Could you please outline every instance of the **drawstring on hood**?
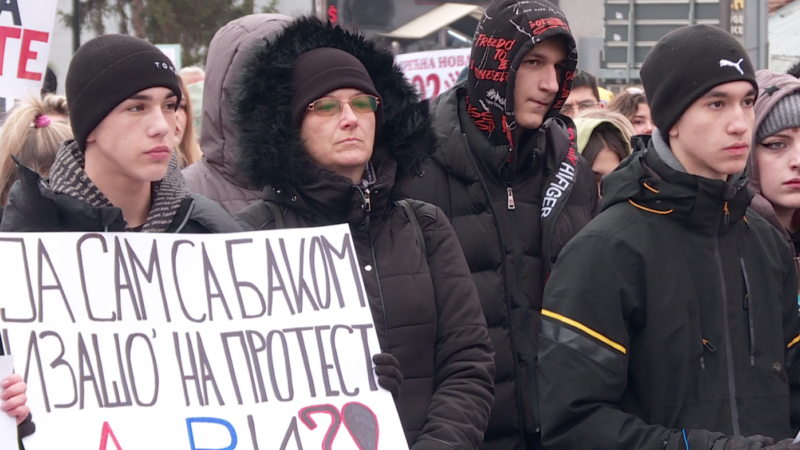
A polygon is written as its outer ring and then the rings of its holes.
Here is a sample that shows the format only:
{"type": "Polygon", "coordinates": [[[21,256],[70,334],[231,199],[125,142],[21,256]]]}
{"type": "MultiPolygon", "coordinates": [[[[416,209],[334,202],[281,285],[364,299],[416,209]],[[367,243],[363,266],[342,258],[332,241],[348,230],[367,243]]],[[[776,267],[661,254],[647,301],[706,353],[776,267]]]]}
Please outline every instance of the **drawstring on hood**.
{"type": "Polygon", "coordinates": [[[577,65],[577,48],[565,15],[559,8],[544,0],[503,0],[492,2],[486,10],[476,29],[470,62],[467,86],[467,110],[476,125],[493,145],[507,145],[516,146],[514,131],[517,127],[514,109],[514,97],[516,73],[525,54],[541,42],[553,38],[562,40],[566,48],[567,59],[566,66],[559,80],[559,89],[545,119],[557,115],[570,93],[573,75],[577,65]]]}

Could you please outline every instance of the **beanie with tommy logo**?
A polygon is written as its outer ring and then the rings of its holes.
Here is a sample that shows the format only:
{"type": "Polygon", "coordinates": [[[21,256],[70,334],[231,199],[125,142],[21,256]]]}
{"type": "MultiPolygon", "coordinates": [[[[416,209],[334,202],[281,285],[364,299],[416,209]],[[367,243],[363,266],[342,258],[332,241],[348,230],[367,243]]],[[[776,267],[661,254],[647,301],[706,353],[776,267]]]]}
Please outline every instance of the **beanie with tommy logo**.
{"type": "Polygon", "coordinates": [[[128,35],[110,34],[97,37],[83,44],[74,54],[67,73],[65,86],[71,124],[75,139],[81,150],[85,150],[87,137],[104,118],[119,104],[143,90],[155,87],[166,87],[177,95],[176,106],[181,102],[181,89],[174,67],[166,55],[153,45],[141,39],[128,35]]]}
{"type": "Polygon", "coordinates": [[[753,66],[743,46],[729,33],[717,27],[705,25],[694,25],[675,30],[662,37],[648,54],[640,70],[641,77],[651,112],[652,121],[665,137],[687,109],[697,100],[716,86],[735,81],[748,81],[757,91],[758,87],[753,66]]]}

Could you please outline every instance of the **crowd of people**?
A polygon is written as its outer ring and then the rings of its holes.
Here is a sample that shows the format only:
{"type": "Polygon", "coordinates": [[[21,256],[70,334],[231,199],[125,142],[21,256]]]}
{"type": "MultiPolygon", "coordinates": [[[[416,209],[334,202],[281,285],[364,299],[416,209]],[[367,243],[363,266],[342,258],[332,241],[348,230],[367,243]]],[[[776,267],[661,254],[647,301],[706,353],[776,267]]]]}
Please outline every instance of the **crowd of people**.
{"type": "MultiPolygon", "coordinates": [[[[672,31],[658,41],[641,67],[642,86],[630,87],[607,101],[593,76],[578,69],[578,50],[563,11],[545,0],[494,0],[478,24],[466,79],[430,102],[421,100],[393,61],[392,51],[359,34],[311,17],[259,14],[240,18],[220,29],[210,44],[204,72],[195,67],[178,74],[156,46],[126,35],[102,35],[82,45],[73,56],[66,79],[66,98],[49,95],[11,110],[0,133],[1,232],[111,232],[226,233],[349,224],[380,346],[373,358],[378,383],[392,393],[411,450],[459,449],[510,450],[535,449],[800,450],[793,438],[800,428],[800,317],[798,313],[798,254],[800,244],[800,74],[756,71],[741,43],[719,28],[699,24],[672,31]]],[[[3,379],[0,409],[17,419],[20,438],[36,431],[20,375],[3,379]]]]}

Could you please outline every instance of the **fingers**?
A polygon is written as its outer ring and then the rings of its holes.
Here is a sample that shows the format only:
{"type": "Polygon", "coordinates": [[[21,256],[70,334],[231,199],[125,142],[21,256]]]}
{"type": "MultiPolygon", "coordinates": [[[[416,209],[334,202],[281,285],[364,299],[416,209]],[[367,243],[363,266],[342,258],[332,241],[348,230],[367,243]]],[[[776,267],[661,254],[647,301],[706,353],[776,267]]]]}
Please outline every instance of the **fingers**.
{"type": "Polygon", "coordinates": [[[22,378],[21,375],[15,373],[11,375],[4,379],[0,385],[1,386],[5,389],[6,388],[14,384],[16,384],[22,382],[22,378]]]}
{"type": "Polygon", "coordinates": [[[4,411],[10,415],[14,416],[18,414],[12,412],[18,408],[24,407],[27,400],[27,396],[24,393],[19,395],[14,396],[7,400],[3,401],[0,405],[0,410],[4,411]]]}
{"type": "Polygon", "coordinates": [[[389,353],[381,353],[373,355],[373,362],[377,365],[390,365],[399,367],[399,363],[395,357],[389,353]]]}
{"type": "Polygon", "coordinates": [[[0,396],[0,400],[4,401],[16,396],[26,393],[27,389],[27,385],[21,380],[5,388],[0,396]]]}
{"type": "Polygon", "coordinates": [[[28,405],[23,405],[13,410],[8,412],[9,415],[16,417],[16,421],[17,425],[21,424],[28,416],[30,413],[30,409],[28,405]]]}
{"type": "Polygon", "coordinates": [[[398,379],[402,379],[402,375],[398,367],[390,365],[377,365],[375,368],[375,373],[379,376],[386,376],[398,379]]]}

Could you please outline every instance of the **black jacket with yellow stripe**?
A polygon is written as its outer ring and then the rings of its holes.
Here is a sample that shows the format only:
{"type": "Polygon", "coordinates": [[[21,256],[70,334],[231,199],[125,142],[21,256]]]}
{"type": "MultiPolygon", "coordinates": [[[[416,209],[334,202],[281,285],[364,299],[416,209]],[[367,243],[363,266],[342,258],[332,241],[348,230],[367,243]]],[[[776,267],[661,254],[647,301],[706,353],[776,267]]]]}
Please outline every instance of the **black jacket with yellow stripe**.
{"type": "Polygon", "coordinates": [[[603,180],[603,212],[568,244],[557,261],[545,291],[539,354],[540,404],[543,440],[547,449],[722,449],[728,436],[759,434],[776,438],[791,437],[800,425],[799,324],[797,309],[796,280],[791,251],[777,230],[748,208],[751,198],[743,178],[731,183],[694,176],[668,168],[651,147],[626,159],[618,170],[603,180]]]}

